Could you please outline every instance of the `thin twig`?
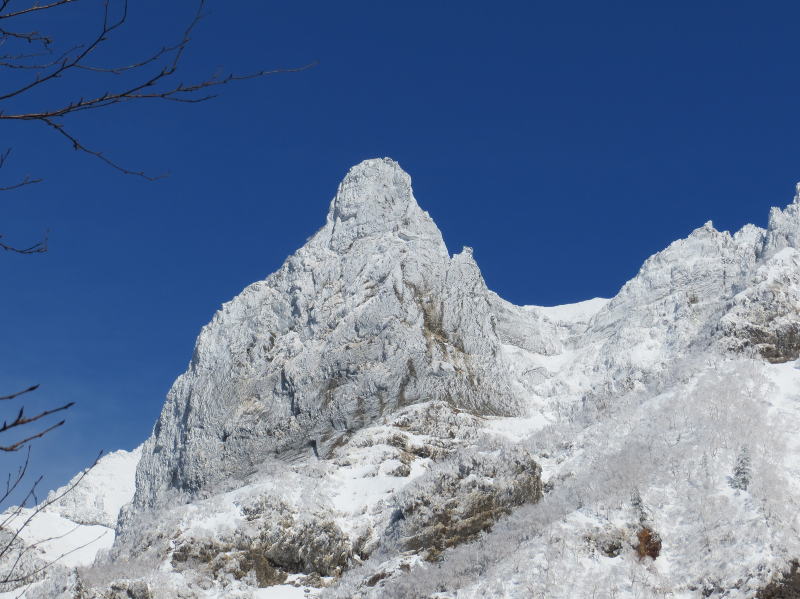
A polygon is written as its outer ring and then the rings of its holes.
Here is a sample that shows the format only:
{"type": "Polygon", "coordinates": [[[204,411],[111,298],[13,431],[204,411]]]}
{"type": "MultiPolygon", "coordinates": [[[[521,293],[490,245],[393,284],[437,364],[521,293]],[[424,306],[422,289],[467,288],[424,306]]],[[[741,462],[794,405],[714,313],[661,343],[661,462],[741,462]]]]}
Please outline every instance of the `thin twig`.
{"type": "MultiPolygon", "coordinates": [[[[205,15],[206,0],[198,0],[195,12],[177,43],[164,46],[140,60],[118,66],[100,66],[89,62],[103,44],[127,21],[128,1],[122,0],[118,18],[111,18],[111,0],[104,0],[102,24],[97,35],[87,43],[71,48],[52,61],[36,65],[21,59],[24,54],[7,53],[0,63],[2,67],[36,72],[30,80],[16,88],[0,94],[0,103],[17,98],[78,70],[104,75],[142,74],[138,80],[98,95],[75,98],[45,109],[21,112],[0,111],[0,120],[19,121],[39,121],[56,131],[70,143],[74,149],[91,155],[124,174],[139,176],[151,181],[159,179],[164,175],[151,175],[139,169],[128,168],[108,157],[105,152],[88,147],[76,133],[67,130],[61,120],[71,114],[91,110],[106,108],[112,105],[154,99],[183,103],[198,103],[212,99],[217,95],[203,91],[231,83],[284,73],[297,73],[316,66],[316,62],[293,68],[264,69],[250,73],[214,74],[199,81],[170,83],[177,72],[197,26],[205,15]],[[148,73],[150,67],[159,64],[160,68],[148,73]]],[[[0,4],[0,20],[73,3],[79,0],[53,0],[47,4],[37,5],[12,12],[2,13],[3,6],[8,7],[7,1],[0,4]]],[[[30,41],[40,34],[12,32],[0,29],[0,39],[5,34],[30,41]]],[[[7,191],[40,181],[30,176],[17,183],[0,188],[0,191],[7,191]]],[[[35,53],[28,56],[37,56],[43,53],[35,53]]]]}
{"type": "Polygon", "coordinates": [[[37,384],[18,392],[8,395],[4,396],[0,396],[0,400],[12,400],[20,396],[34,391],[39,388],[39,384],[37,384]]]}

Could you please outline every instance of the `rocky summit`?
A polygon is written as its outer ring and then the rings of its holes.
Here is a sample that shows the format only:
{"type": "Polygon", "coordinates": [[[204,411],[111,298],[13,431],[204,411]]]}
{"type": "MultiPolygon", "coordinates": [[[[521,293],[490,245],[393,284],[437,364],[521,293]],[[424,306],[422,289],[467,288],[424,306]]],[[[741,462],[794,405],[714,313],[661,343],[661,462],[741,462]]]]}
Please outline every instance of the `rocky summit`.
{"type": "Polygon", "coordinates": [[[267,280],[252,285],[221,309],[200,334],[189,369],[174,384],[151,438],[145,444],[137,476],[136,507],[151,507],[175,489],[194,495],[213,484],[249,473],[265,457],[295,453],[324,456],[346,436],[405,406],[425,401],[441,401],[476,414],[512,415],[522,413],[522,399],[514,394],[508,370],[496,368],[501,343],[495,329],[489,293],[469,250],[451,258],[436,226],[414,199],[409,176],[392,160],[367,161],[350,170],[332,201],[324,227],[267,280]]]}
{"type": "Polygon", "coordinates": [[[151,435],[136,452],[109,455],[68,493],[42,505],[39,528],[6,522],[3,535],[21,528],[8,569],[26,572],[27,580],[2,588],[15,596],[71,599],[353,598],[789,597],[798,595],[796,570],[800,552],[800,370],[800,193],[786,209],[772,209],[766,230],[749,224],[733,235],[707,223],[650,258],[615,297],[553,307],[513,306],[488,289],[469,247],[451,256],[432,218],[415,201],[410,178],[393,159],[370,159],[352,168],[340,184],[321,229],[274,273],[223,305],[200,333],[188,369],[175,380],[151,435]],[[74,559],[40,567],[99,530],[105,539],[86,542],[74,559]],[[43,541],[56,526],[72,530],[56,543],[43,541]]]}

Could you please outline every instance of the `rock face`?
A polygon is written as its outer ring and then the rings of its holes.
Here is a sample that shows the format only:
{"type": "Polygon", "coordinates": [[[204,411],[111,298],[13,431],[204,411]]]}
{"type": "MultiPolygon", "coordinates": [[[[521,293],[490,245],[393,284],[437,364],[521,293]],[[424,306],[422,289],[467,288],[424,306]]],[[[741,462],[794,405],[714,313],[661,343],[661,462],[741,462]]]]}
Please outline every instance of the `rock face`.
{"type": "Polygon", "coordinates": [[[677,241],[664,250],[647,259],[635,277],[624,285],[617,295],[599,311],[591,323],[586,337],[579,342],[586,347],[588,341],[597,348],[598,358],[592,366],[604,372],[613,387],[618,388],[658,375],[665,366],[694,347],[706,345],[712,336],[718,320],[724,311],[725,303],[742,285],[755,265],[757,252],[754,242],[757,237],[746,232],[732,236],[726,232],[719,232],[709,222],[691,233],[688,238],[677,241]]]}
{"type": "Polygon", "coordinates": [[[792,204],[783,209],[773,208],[770,213],[768,228],[761,232],[762,244],[758,245],[758,260],[749,277],[730,301],[728,313],[722,318],[721,325],[728,348],[739,352],[753,347],[762,357],[776,364],[800,358],[800,254],[800,183],[792,204]]]}
{"type": "Polygon", "coordinates": [[[427,560],[436,560],[445,549],[475,539],[479,533],[489,530],[501,517],[510,513],[514,507],[539,501],[542,496],[541,469],[530,453],[519,447],[498,446],[494,448],[484,448],[480,451],[466,450],[433,468],[419,481],[402,492],[398,498],[397,527],[402,549],[424,553],[427,560]]]}
{"type": "Polygon", "coordinates": [[[767,260],[783,249],[789,247],[796,249],[800,247],[800,182],[796,188],[796,194],[792,203],[782,210],[776,207],[772,208],[769,215],[769,221],[761,253],[761,259],[767,260]]]}
{"type": "Polygon", "coordinates": [[[146,442],[137,476],[136,507],[155,507],[168,492],[175,490],[193,494],[217,482],[249,473],[264,457],[294,450],[324,454],[340,435],[367,425],[386,412],[421,401],[441,400],[478,414],[509,415],[522,411],[505,369],[498,367],[500,341],[496,332],[490,295],[468,248],[451,259],[435,224],[414,200],[409,177],[392,159],[378,159],[363,162],[349,171],[331,204],[325,226],[265,281],[253,284],[221,309],[200,334],[189,369],[173,385],[151,438],[146,442]]]}
{"type": "Polygon", "coordinates": [[[771,363],[781,363],[797,359],[800,355],[800,254],[795,248],[784,248],[762,263],[754,273],[750,285],[732,298],[730,308],[720,322],[724,333],[724,341],[731,350],[742,351],[752,348],[771,363]]]}
{"type": "Polygon", "coordinates": [[[772,363],[794,359],[800,354],[800,277],[795,259],[800,226],[799,200],[783,210],[773,209],[767,231],[749,225],[734,235],[716,230],[710,222],[647,260],[616,297],[582,319],[561,321],[539,308],[513,306],[488,291],[468,248],[451,258],[435,224],[414,199],[409,176],[392,160],[375,158],[357,165],[347,174],[331,204],[325,225],[272,276],[250,286],[222,308],[200,334],[189,369],[174,382],[152,436],[146,443],[137,476],[136,508],[157,506],[174,491],[192,495],[255,470],[263,458],[294,452],[324,455],[339,438],[396,409],[419,402],[442,400],[478,415],[511,415],[523,413],[523,396],[601,396],[625,392],[662,376],[666,365],[684,355],[717,344],[734,353],[753,347],[772,363]],[[509,358],[509,351],[543,356],[576,355],[570,360],[520,366],[519,356],[509,358]]]}
{"type": "MultiPolygon", "coordinates": [[[[408,175],[390,159],[375,159],[354,166],[340,185],[322,228],[276,272],[224,305],[200,334],[188,370],[176,380],[138,464],[134,501],[121,512],[114,545],[89,568],[59,570],[32,591],[31,597],[200,599],[307,595],[329,599],[451,597],[720,597],[787,596],[796,591],[797,567],[781,575],[799,554],[800,460],[800,363],[790,364],[800,356],[800,193],[785,210],[773,209],[766,230],[748,224],[735,234],[715,230],[711,221],[649,258],[615,297],[553,307],[514,306],[488,290],[469,249],[451,257],[433,220],[416,204],[408,175]]],[[[100,502],[91,490],[63,500],[57,508],[85,527],[111,524],[131,481],[100,502]]]]}

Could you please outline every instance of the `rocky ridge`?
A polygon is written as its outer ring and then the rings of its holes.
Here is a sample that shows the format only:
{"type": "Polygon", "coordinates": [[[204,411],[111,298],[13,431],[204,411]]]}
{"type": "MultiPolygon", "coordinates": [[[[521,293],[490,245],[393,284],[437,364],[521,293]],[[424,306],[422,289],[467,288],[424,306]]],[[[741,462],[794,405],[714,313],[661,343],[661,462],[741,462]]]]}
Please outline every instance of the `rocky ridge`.
{"type": "Polygon", "coordinates": [[[433,221],[415,202],[408,176],[395,162],[387,159],[367,161],[349,171],[332,202],[325,226],[265,281],[253,284],[221,309],[201,332],[188,371],[174,383],[152,436],[145,443],[137,477],[136,508],[156,506],[165,492],[174,489],[193,494],[218,481],[247,473],[263,456],[295,451],[325,455],[341,435],[364,427],[396,409],[421,401],[442,401],[477,414],[511,415],[522,412],[522,400],[513,393],[506,371],[496,367],[500,345],[489,304],[490,295],[468,248],[451,258],[433,221]]]}
{"type": "Polygon", "coordinates": [[[94,597],[281,597],[296,592],[333,597],[668,597],[748,597],[781,581],[781,570],[800,554],[798,444],[782,432],[800,426],[800,375],[793,364],[800,354],[800,192],[785,210],[772,209],[767,230],[748,225],[735,234],[717,231],[710,222],[648,259],[615,297],[559,307],[513,306],[487,289],[469,248],[451,257],[433,220],[416,204],[408,175],[390,159],[375,159],[353,167],[339,187],[322,228],[275,273],[224,305],[200,334],[189,368],[174,384],[138,465],[134,501],[122,511],[114,547],[90,568],[55,575],[31,596],[94,597]]]}

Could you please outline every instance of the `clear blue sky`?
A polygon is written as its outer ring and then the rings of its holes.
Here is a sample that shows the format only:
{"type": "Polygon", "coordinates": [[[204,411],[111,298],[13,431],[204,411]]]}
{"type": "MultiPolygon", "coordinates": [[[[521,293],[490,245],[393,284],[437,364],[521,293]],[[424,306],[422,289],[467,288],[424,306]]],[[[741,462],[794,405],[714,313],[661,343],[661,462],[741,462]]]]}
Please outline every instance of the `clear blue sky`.
{"type": "MultiPolygon", "coordinates": [[[[470,244],[490,287],[512,302],[549,305],[614,294],[647,257],[711,218],[719,229],[736,229],[747,222],[765,225],[769,206],[788,204],[800,174],[800,52],[796,43],[800,9],[797,3],[649,2],[212,2],[186,59],[186,78],[219,66],[236,70],[297,66],[319,59],[320,65],[304,73],[272,77],[225,88],[221,98],[197,106],[153,104],[115,108],[74,122],[83,137],[130,166],[172,175],[153,184],[114,172],[35,127],[4,128],[3,141],[16,149],[8,174],[32,172],[47,181],[1,199],[1,233],[21,244],[50,228],[50,253],[36,257],[0,256],[3,293],[0,391],[42,383],[29,408],[77,400],[65,427],[34,446],[34,467],[47,475],[46,488],[61,483],[89,461],[98,449],[132,448],[148,436],[170,384],[187,366],[197,333],[218,307],[249,283],[264,278],[323,224],[328,203],[348,167],[368,157],[392,156],[412,175],[418,200],[439,225],[452,252],[470,244]]],[[[138,0],[131,5],[130,34],[108,59],[125,58],[142,43],[155,48],[191,16],[192,1],[138,0]]],[[[58,32],[78,25],[66,15],[52,24],[58,32]]]]}

